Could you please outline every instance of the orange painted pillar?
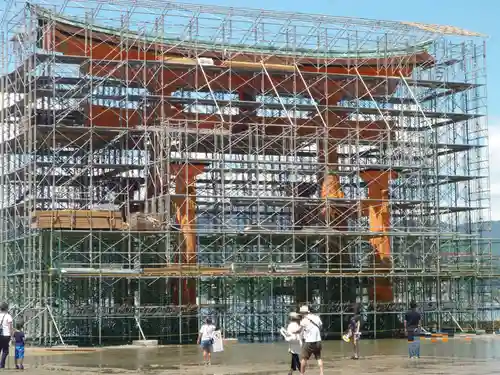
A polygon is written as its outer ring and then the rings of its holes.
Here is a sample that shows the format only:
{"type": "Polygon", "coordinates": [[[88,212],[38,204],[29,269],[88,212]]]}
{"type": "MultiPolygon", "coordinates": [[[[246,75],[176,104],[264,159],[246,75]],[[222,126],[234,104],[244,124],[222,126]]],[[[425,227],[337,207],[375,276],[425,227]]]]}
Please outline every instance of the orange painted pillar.
{"type": "MultiPolygon", "coordinates": [[[[344,198],[345,196],[342,190],[340,182],[340,178],[336,172],[337,167],[331,166],[329,162],[326,167],[327,169],[323,177],[322,176],[321,193],[321,199],[334,198],[344,198]]],[[[342,218],[338,219],[343,213],[343,211],[338,209],[334,204],[327,204],[322,211],[326,222],[333,226],[345,226],[347,221],[342,218]]],[[[338,228],[341,229],[348,229],[346,228],[338,228]]]]}
{"type": "MultiPolygon", "coordinates": [[[[323,113],[323,118],[325,119],[328,129],[326,130],[327,140],[321,140],[319,146],[319,164],[323,166],[326,160],[326,169],[323,175],[317,177],[321,184],[321,198],[344,198],[345,196],[342,190],[338,173],[338,160],[337,141],[335,138],[336,131],[335,126],[343,120],[337,115],[326,110],[323,113]]],[[[346,230],[347,222],[343,216],[343,210],[339,210],[334,204],[327,204],[321,213],[325,216],[325,221],[333,227],[339,227],[340,230],[346,230]]],[[[320,103],[324,105],[336,105],[340,99],[340,93],[331,97],[321,100],[320,103]]]]}
{"type": "Polygon", "coordinates": [[[196,176],[204,172],[206,166],[202,164],[187,164],[175,165],[171,165],[171,174],[175,175],[175,183],[176,181],[175,191],[176,195],[181,195],[185,197],[176,197],[175,201],[176,205],[176,217],[184,237],[185,245],[185,250],[182,259],[182,263],[196,263],[196,191],[195,184],[196,176]]]}
{"type": "MultiPolygon", "coordinates": [[[[392,171],[370,170],[360,171],[360,177],[368,184],[368,195],[369,201],[366,201],[365,206],[368,212],[370,231],[380,233],[379,235],[370,238],[370,242],[375,251],[375,260],[376,266],[381,266],[384,268],[390,268],[392,262],[390,258],[391,254],[390,241],[389,237],[383,233],[390,231],[390,221],[389,192],[388,188],[390,180],[397,178],[397,173],[392,171]]],[[[393,300],[392,286],[387,278],[380,278],[376,280],[376,286],[370,290],[370,298],[373,300],[375,296],[378,301],[385,302],[389,302],[393,300]]]]}
{"type": "MultiPolygon", "coordinates": [[[[195,186],[196,176],[204,172],[206,166],[202,164],[172,164],[170,168],[171,174],[175,176],[175,193],[182,196],[175,198],[176,212],[176,216],[184,241],[184,246],[181,247],[182,251],[179,258],[181,264],[197,264],[197,257],[196,214],[196,191],[195,186]]],[[[174,286],[174,303],[180,303],[183,305],[196,305],[196,279],[181,279],[182,297],[180,302],[176,288],[174,286]]]]}

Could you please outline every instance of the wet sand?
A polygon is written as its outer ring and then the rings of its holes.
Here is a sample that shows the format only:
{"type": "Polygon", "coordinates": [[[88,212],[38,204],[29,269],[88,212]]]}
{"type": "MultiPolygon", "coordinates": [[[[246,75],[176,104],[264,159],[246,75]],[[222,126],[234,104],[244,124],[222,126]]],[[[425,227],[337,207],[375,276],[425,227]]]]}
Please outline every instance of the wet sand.
{"type": "MultiPolygon", "coordinates": [[[[169,375],[173,374],[242,375],[275,375],[288,373],[289,359],[286,343],[264,344],[243,344],[233,343],[226,346],[224,352],[215,354],[210,367],[201,366],[201,356],[197,346],[174,346],[151,348],[107,348],[88,353],[66,352],[53,352],[41,349],[27,349],[24,374],[43,375],[54,374],[114,374],[118,375],[133,374],[169,375]]],[[[420,374],[497,374],[500,363],[500,337],[490,336],[478,336],[469,341],[460,338],[450,339],[448,343],[440,342],[421,341],[421,360],[411,360],[407,358],[407,345],[405,340],[365,340],[361,342],[361,359],[357,361],[350,360],[350,345],[339,341],[323,342],[323,355],[325,362],[325,375],[336,374],[358,375],[363,374],[402,374],[418,372],[420,374]]],[[[319,374],[315,361],[311,361],[307,374],[319,374]]],[[[14,367],[13,357],[9,357],[8,367],[14,367]]]]}

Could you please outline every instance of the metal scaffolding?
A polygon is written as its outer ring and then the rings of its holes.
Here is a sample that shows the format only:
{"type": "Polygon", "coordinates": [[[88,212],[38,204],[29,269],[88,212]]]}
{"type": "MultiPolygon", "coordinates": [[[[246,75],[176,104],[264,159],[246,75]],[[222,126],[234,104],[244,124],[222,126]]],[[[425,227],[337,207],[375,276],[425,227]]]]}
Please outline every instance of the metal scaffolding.
{"type": "Polygon", "coordinates": [[[497,276],[489,243],[482,234],[489,222],[489,168],[487,146],[485,45],[480,35],[453,27],[181,4],[155,0],[36,0],[29,3],[13,0],[4,10],[1,23],[1,197],[0,201],[1,297],[9,301],[17,317],[25,319],[27,332],[44,346],[55,343],[106,344],[145,337],[166,342],[193,343],[201,318],[212,315],[226,336],[252,341],[272,340],[297,305],[308,302],[323,318],[328,336],[338,336],[354,303],[360,303],[367,336],[380,337],[397,333],[410,300],[419,302],[426,326],[490,327],[498,307],[492,292],[492,279],[497,276]]]}

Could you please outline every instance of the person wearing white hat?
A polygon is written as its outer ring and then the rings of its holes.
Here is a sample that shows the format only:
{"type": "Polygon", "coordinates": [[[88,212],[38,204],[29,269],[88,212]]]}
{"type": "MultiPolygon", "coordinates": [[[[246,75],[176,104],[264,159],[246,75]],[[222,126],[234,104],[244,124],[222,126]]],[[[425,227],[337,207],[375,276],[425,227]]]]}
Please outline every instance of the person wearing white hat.
{"type": "Polygon", "coordinates": [[[319,316],[311,313],[307,305],[302,305],[299,311],[302,316],[300,324],[302,337],[304,341],[301,352],[301,370],[300,374],[304,375],[308,360],[309,360],[312,354],[317,361],[320,371],[320,375],[323,375],[323,362],[321,356],[322,347],[321,342],[321,332],[322,322],[319,316]]]}
{"type": "Polygon", "coordinates": [[[290,375],[295,371],[300,371],[300,359],[299,355],[301,351],[302,343],[301,335],[296,332],[300,332],[300,323],[301,317],[297,312],[292,312],[289,314],[290,322],[287,327],[287,333],[286,340],[289,344],[289,352],[291,355],[291,365],[290,369],[289,374],[290,375]]]}

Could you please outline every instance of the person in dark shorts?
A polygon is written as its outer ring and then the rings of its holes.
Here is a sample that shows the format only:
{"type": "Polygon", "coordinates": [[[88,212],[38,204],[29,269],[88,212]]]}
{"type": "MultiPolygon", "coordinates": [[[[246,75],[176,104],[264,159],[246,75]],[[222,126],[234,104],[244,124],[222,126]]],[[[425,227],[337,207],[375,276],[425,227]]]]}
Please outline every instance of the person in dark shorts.
{"type": "Polygon", "coordinates": [[[13,336],[13,320],[12,316],[8,313],[9,305],[3,301],[0,305],[0,349],[1,353],[0,362],[0,368],[5,368],[6,360],[8,356],[11,340],[13,336]]]}
{"type": "Polygon", "coordinates": [[[25,352],[25,337],[24,328],[22,323],[17,323],[13,338],[15,347],[15,363],[16,369],[24,369],[23,365],[25,352]]]}
{"type": "Polygon", "coordinates": [[[313,354],[320,369],[320,375],[323,375],[323,362],[321,356],[322,347],[321,342],[321,332],[322,322],[318,315],[310,313],[308,306],[302,306],[300,309],[300,313],[303,317],[300,323],[301,331],[303,338],[303,344],[301,352],[301,370],[300,374],[304,375],[307,364],[307,362],[313,354]]]}
{"type": "Polygon", "coordinates": [[[409,347],[409,358],[420,358],[420,327],[421,317],[420,313],[416,310],[417,306],[416,302],[412,301],[410,305],[410,310],[406,313],[404,322],[405,334],[407,335],[409,347]]]}
{"type": "Polygon", "coordinates": [[[348,325],[348,335],[352,344],[353,352],[353,356],[350,358],[355,360],[359,359],[359,340],[361,335],[360,330],[361,322],[359,313],[357,305],[353,310],[353,314],[350,319],[348,325]]]}

